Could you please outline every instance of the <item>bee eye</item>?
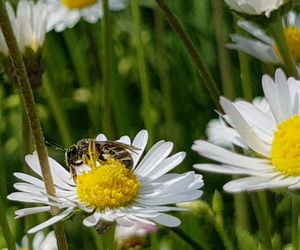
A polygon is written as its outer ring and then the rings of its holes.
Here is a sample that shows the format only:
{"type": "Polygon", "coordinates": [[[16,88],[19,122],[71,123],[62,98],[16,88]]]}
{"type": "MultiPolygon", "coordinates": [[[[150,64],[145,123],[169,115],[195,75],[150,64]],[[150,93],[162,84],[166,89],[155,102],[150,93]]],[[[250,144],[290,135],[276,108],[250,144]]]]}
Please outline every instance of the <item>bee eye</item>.
{"type": "Polygon", "coordinates": [[[71,146],[67,151],[67,157],[71,157],[77,154],[77,150],[76,146],[71,146]]]}

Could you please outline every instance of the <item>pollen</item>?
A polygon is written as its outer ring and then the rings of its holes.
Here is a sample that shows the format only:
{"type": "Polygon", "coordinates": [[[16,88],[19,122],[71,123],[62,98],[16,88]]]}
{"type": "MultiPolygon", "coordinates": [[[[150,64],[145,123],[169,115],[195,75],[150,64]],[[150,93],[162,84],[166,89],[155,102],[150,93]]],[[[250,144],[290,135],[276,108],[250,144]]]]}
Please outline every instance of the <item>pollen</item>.
{"type": "Polygon", "coordinates": [[[291,118],[279,124],[275,133],[274,138],[272,143],[271,158],[271,162],[277,170],[287,175],[292,176],[300,176],[300,132],[299,134],[300,128],[300,115],[296,115],[291,118]]]}
{"type": "Polygon", "coordinates": [[[85,174],[81,175],[77,177],[77,193],[80,200],[82,202],[95,207],[100,210],[103,210],[107,208],[111,209],[115,209],[121,207],[125,207],[131,204],[137,196],[140,186],[140,184],[137,179],[132,170],[128,169],[120,162],[114,159],[110,159],[104,164],[99,167],[91,169],[91,171],[85,174]]]}
{"type": "Polygon", "coordinates": [[[90,5],[91,5],[97,2],[97,0],[63,0],[61,1],[63,5],[67,8],[72,9],[81,9],[89,6],[90,5]]]}

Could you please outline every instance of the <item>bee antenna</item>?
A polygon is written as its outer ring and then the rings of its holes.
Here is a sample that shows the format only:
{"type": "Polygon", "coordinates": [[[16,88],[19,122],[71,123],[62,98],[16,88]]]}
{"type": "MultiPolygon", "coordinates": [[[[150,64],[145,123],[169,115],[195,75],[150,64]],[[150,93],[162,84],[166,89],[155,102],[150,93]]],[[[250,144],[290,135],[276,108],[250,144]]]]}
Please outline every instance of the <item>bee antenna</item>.
{"type": "Polygon", "coordinates": [[[46,145],[54,147],[55,150],[60,150],[64,152],[66,152],[66,149],[63,147],[55,143],[46,141],[45,142],[46,145]]]}

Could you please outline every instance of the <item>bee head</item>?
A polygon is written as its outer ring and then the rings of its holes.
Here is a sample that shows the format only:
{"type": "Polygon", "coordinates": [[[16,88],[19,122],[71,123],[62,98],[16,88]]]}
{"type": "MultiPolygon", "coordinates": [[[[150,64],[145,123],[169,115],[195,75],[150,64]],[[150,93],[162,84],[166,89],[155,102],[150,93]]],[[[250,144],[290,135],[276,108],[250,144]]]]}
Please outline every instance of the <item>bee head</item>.
{"type": "Polygon", "coordinates": [[[82,155],[81,150],[79,150],[77,145],[73,144],[75,145],[70,146],[66,151],[65,156],[67,164],[68,165],[73,165],[77,166],[81,165],[83,161],[82,160],[82,155]]]}

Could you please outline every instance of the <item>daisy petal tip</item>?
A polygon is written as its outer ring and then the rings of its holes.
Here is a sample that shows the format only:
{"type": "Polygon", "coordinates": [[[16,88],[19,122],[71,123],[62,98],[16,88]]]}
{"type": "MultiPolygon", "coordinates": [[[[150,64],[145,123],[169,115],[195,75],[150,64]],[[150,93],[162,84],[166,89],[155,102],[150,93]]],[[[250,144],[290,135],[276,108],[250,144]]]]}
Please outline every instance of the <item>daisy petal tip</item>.
{"type": "Polygon", "coordinates": [[[194,164],[192,167],[196,170],[202,170],[201,165],[203,164],[194,164]]]}
{"type": "Polygon", "coordinates": [[[242,186],[231,184],[230,182],[228,183],[223,186],[223,190],[226,192],[231,193],[240,193],[246,191],[246,189],[241,187],[242,186]]]}
{"type": "Polygon", "coordinates": [[[15,197],[14,193],[10,193],[12,194],[7,195],[7,199],[10,200],[14,201],[15,200],[14,195],[15,197]]]}
{"type": "Polygon", "coordinates": [[[178,155],[181,160],[180,162],[184,160],[186,156],[186,152],[182,151],[178,153],[178,155]]]}

